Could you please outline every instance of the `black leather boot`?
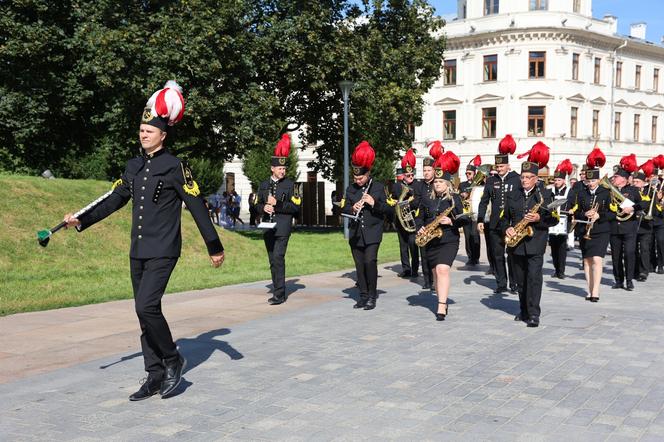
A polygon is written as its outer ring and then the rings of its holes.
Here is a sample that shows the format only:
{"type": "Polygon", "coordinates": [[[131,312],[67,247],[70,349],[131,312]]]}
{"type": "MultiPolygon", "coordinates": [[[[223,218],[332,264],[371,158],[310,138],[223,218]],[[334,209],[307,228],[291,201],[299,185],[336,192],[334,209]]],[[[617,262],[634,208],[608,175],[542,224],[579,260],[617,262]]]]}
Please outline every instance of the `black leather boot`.
{"type": "Polygon", "coordinates": [[[364,307],[364,310],[371,310],[375,308],[376,306],[376,296],[374,295],[371,296],[370,295],[364,307]]]}
{"type": "Polygon", "coordinates": [[[365,295],[360,295],[360,297],[356,304],[352,307],[355,309],[365,308],[363,307],[365,307],[369,298],[365,295]]]}
{"type": "Polygon", "coordinates": [[[149,373],[147,377],[142,382],[140,389],[136,392],[129,396],[129,401],[138,401],[146,399],[156,394],[160,391],[162,380],[149,373]]]}
{"type": "Polygon", "coordinates": [[[177,361],[166,364],[165,362],[165,372],[163,381],[161,387],[160,393],[163,398],[167,397],[175,391],[181,381],[183,372],[186,365],[186,360],[180,355],[178,355],[177,361]]]}

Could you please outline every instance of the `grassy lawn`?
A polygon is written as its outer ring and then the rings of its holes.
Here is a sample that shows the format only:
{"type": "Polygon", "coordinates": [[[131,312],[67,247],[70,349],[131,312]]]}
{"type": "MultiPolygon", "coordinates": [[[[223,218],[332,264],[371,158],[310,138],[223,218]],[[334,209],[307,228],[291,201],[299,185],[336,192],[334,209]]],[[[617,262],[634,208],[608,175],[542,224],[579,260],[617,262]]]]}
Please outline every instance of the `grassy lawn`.
{"type": "MultiPolygon", "coordinates": [[[[0,232],[0,316],[20,312],[42,310],[128,298],[132,297],[128,261],[131,203],[105,220],[82,233],[71,230],[56,233],[46,248],[39,247],[36,238],[36,231],[56,225],[67,211],[76,211],[109,189],[111,183],[81,180],[46,180],[34,177],[0,175],[0,211],[3,221],[3,228],[0,232]]],[[[261,233],[255,231],[235,232],[219,229],[220,236],[226,250],[226,261],[221,269],[211,269],[204,244],[190,215],[184,212],[182,221],[183,239],[182,256],[168,286],[169,293],[269,279],[270,273],[261,233]]],[[[286,257],[287,277],[354,267],[349,248],[340,231],[310,232],[298,230],[291,236],[286,257]]],[[[381,262],[398,260],[398,241],[394,233],[387,233],[381,246],[379,256],[381,262]]]]}

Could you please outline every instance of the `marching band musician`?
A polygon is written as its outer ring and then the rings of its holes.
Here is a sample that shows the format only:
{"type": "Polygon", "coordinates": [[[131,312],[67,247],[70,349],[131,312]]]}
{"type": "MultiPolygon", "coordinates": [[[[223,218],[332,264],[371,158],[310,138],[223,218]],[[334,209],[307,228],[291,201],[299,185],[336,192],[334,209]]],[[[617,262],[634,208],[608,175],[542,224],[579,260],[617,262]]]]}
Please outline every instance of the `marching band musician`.
{"type": "MultiPolygon", "coordinates": [[[[401,160],[402,180],[396,182],[392,188],[390,202],[396,205],[400,198],[402,192],[406,192],[404,200],[409,204],[408,210],[415,211],[420,203],[417,200],[417,193],[415,189],[418,186],[419,182],[415,180],[415,172],[416,158],[412,149],[409,149],[401,160]]],[[[416,232],[406,230],[406,227],[397,218],[394,223],[396,228],[399,242],[400,255],[402,270],[397,276],[404,278],[409,277],[415,278],[418,276],[419,262],[419,249],[415,242],[416,232]]]]}
{"type": "Polygon", "coordinates": [[[543,142],[537,142],[528,153],[528,160],[521,164],[520,187],[508,193],[506,204],[506,216],[507,226],[505,230],[506,239],[518,236],[519,232],[515,227],[526,224],[534,230],[532,236],[525,235],[512,250],[514,273],[518,286],[520,313],[514,320],[526,322],[528,327],[539,327],[540,318],[540,303],[543,279],[542,274],[544,252],[545,253],[549,226],[555,225],[558,221],[553,212],[545,209],[553,199],[550,190],[538,185],[538,171],[547,165],[549,157],[549,149],[543,142]],[[533,209],[539,204],[538,211],[533,209]]]}
{"type": "MultiPolygon", "coordinates": [[[[419,186],[416,187],[416,196],[420,206],[423,198],[428,198],[431,194],[433,190],[434,170],[433,166],[436,159],[442,154],[443,150],[441,142],[436,140],[430,143],[429,155],[423,159],[423,178],[419,186]]],[[[423,289],[431,289],[433,286],[433,270],[429,264],[424,246],[419,248],[421,260],[424,280],[423,289]]]]}
{"type": "Polygon", "coordinates": [[[654,168],[653,161],[650,159],[640,166],[640,170],[633,174],[633,184],[638,190],[643,203],[641,209],[636,214],[638,225],[636,240],[636,262],[634,268],[634,279],[640,282],[646,282],[650,269],[650,257],[653,232],[653,226],[652,219],[648,215],[650,208],[651,197],[656,198],[652,193],[651,187],[649,184],[654,168]]]}
{"type": "Polygon", "coordinates": [[[289,134],[283,134],[276,146],[271,161],[271,176],[260,184],[256,197],[256,206],[257,213],[262,214],[262,223],[275,223],[274,226],[266,229],[263,237],[269,261],[273,286],[272,295],[268,300],[269,305],[278,305],[286,302],[287,297],[285,282],[285,257],[291,233],[293,216],[299,213],[301,198],[294,193],[294,183],[286,176],[286,172],[291,145],[291,140],[289,134]]]}
{"type": "Polygon", "coordinates": [[[599,148],[595,147],[587,157],[586,162],[587,167],[585,173],[587,184],[580,188],[575,199],[576,203],[573,211],[575,219],[581,227],[580,246],[582,254],[584,272],[589,291],[585,299],[596,303],[599,299],[599,291],[603,267],[603,260],[606,254],[609,242],[610,232],[610,222],[615,215],[609,208],[611,197],[609,190],[601,186],[599,177],[600,169],[606,162],[606,158],[599,148]]]}
{"type": "MultiPolygon", "coordinates": [[[[497,294],[508,291],[508,276],[505,263],[505,255],[506,251],[504,239],[504,231],[506,227],[505,210],[506,194],[520,186],[519,174],[510,170],[509,155],[514,153],[516,149],[516,144],[512,136],[508,134],[499,142],[499,154],[495,155],[495,166],[498,174],[487,179],[478,212],[478,229],[480,233],[484,233],[486,223],[483,221],[489,205],[491,203],[491,212],[487,227],[489,234],[489,241],[488,245],[492,250],[494,269],[497,286],[493,292],[497,294]]],[[[508,250],[508,265],[510,280],[510,289],[514,292],[518,291],[515,283],[510,255],[508,250]]]]}
{"type": "MultiPolygon", "coordinates": [[[[549,230],[549,241],[554,269],[553,278],[565,279],[565,268],[566,264],[569,224],[569,220],[562,207],[556,208],[559,218],[558,224],[549,230]]],[[[554,173],[554,180],[552,192],[554,200],[567,199],[569,191],[566,181],[569,175],[573,170],[573,165],[569,159],[564,159],[557,167],[554,173]]]]}
{"type": "MultiPolygon", "coordinates": [[[[479,264],[480,252],[481,245],[479,232],[477,228],[477,221],[465,224],[463,228],[464,236],[465,248],[468,259],[467,265],[471,266],[475,266],[479,264]]],[[[477,155],[466,165],[466,181],[459,184],[459,192],[462,199],[470,205],[470,197],[475,176],[477,172],[477,167],[481,165],[481,156],[477,155]]]]}
{"type": "Polygon", "coordinates": [[[434,165],[433,191],[428,198],[422,198],[419,215],[416,219],[418,234],[434,223],[438,216],[449,212],[438,220],[443,233],[439,238],[434,238],[425,245],[427,258],[434,272],[435,278],[434,282],[438,298],[436,321],[444,321],[448,312],[447,299],[450,286],[450,270],[458,252],[460,239],[459,229],[471,219],[466,216],[459,217],[463,214],[463,206],[460,197],[453,193],[451,181],[452,175],[457,172],[460,162],[459,158],[453,153],[449,151],[439,156],[434,165]]]}
{"type": "Polygon", "coordinates": [[[130,270],[136,311],[141,329],[141,346],[147,375],[139,390],[129,396],[130,402],[143,400],[159,393],[163,399],[173,394],[181,381],[186,362],[174,343],[169,326],[162,312],[161,301],[169,280],[181,253],[181,224],[182,202],[186,204],[204,240],[213,266],[220,267],[224,260],[224,248],[210,219],[204,201],[187,165],[168,151],[164,145],[169,128],[181,120],[185,109],[181,87],[173,81],[168,81],[164,88],[154,93],[149,99],[143,112],[140,128],[141,155],[128,161],[122,177],[114,184],[114,192],[105,200],[78,219],[69,214],[65,215],[66,226],[82,231],[112,214],[126,205],[129,200],[133,200],[130,256],[130,270]]]}
{"type": "Polygon", "coordinates": [[[393,215],[392,207],[387,204],[384,185],[373,180],[370,173],[375,160],[375,152],[367,141],[362,141],[355,149],[351,157],[353,178],[354,182],[346,189],[345,196],[341,203],[342,213],[353,218],[349,228],[349,243],[355,264],[358,286],[361,295],[353,308],[369,310],[376,308],[377,290],[377,254],[382,239],[384,219],[393,215]]]}
{"type": "Polygon", "coordinates": [[[661,154],[653,158],[655,168],[654,175],[659,177],[657,187],[658,189],[655,194],[656,198],[653,209],[653,243],[651,249],[651,268],[656,266],[655,272],[658,274],[664,274],[664,221],[663,200],[664,196],[662,190],[664,177],[661,175],[664,170],[664,155],[661,154]]]}
{"type": "Polygon", "coordinates": [[[611,233],[610,240],[612,259],[613,273],[615,281],[613,289],[624,289],[630,291],[634,289],[632,278],[634,274],[635,263],[636,237],[638,226],[637,218],[633,216],[635,212],[641,209],[641,199],[638,190],[627,183],[632,172],[637,170],[636,158],[633,153],[622,158],[613,176],[613,184],[619,193],[625,198],[630,200],[634,205],[622,207],[617,200],[610,205],[610,210],[617,215],[611,223],[611,233]]]}

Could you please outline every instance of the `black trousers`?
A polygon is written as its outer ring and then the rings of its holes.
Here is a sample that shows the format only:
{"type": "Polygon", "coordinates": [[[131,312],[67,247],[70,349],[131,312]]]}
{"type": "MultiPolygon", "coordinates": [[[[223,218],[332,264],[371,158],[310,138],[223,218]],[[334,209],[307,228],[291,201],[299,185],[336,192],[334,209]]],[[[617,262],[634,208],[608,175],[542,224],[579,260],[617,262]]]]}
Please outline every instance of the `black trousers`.
{"type": "Polygon", "coordinates": [[[131,258],[130,263],[130,268],[135,304],[135,309],[141,329],[141,344],[144,361],[145,370],[157,378],[163,377],[164,371],[164,363],[174,362],[179,356],[167,322],[162,312],[161,305],[161,300],[172,272],[179,258],[167,258],[135,259],[131,258]]]}
{"type": "Polygon", "coordinates": [[[424,281],[430,285],[433,283],[433,272],[426,256],[425,248],[421,247],[423,248],[419,248],[421,258],[422,274],[423,272],[424,281]]]}
{"type": "Polygon", "coordinates": [[[360,292],[361,299],[376,299],[377,295],[377,279],[378,275],[377,266],[377,256],[380,243],[361,246],[351,246],[351,252],[354,260],[356,271],[358,287],[360,292]]]}
{"type": "Polygon", "coordinates": [[[651,267],[664,267],[664,225],[662,226],[654,226],[653,231],[653,235],[651,245],[651,267]]]}
{"type": "Polygon", "coordinates": [[[256,225],[257,215],[255,208],[251,207],[249,211],[250,215],[250,224],[251,226],[255,226],[256,225]]]}
{"type": "Polygon", "coordinates": [[[506,266],[506,261],[509,268],[510,285],[514,286],[516,281],[514,276],[511,255],[512,255],[511,251],[507,250],[507,260],[505,256],[506,252],[506,248],[503,235],[501,230],[491,229],[489,232],[489,242],[493,252],[495,279],[496,277],[497,287],[502,288],[506,288],[508,285],[508,276],[506,266]]]}
{"type": "Polygon", "coordinates": [[[286,296],[285,283],[285,257],[290,236],[276,236],[274,228],[266,231],[264,235],[264,241],[268,255],[273,286],[273,297],[278,300],[285,300],[286,296]]]}
{"type": "Polygon", "coordinates": [[[493,247],[492,247],[490,239],[490,233],[489,235],[490,230],[488,228],[484,230],[484,236],[486,248],[487,258],[490,268],[490,269],[494,274],[495,272],[495,264],[493,247]]]}
{"type": "Polygon", "coordinates": [[[636,278],[640,275],[648,276],[650,270],[651,248],[653,237],[653,231],[647,231],[649,232],[637,234],[636,243],[636,260],[634,276],[636,278]]]}
{"type": "Polygon", "coordinates": [[[396,230],[397,230],[399,241],[400,254],[402,267],[402,271],[409,272],[413,274],[417,273],[419,268],[419,248],[416,244],[416,232],[411,233],[404,231],[399,225],[396,230]]]}
{"type": "Polygon", "coordinates": [[[480,237],[476,222],[472,222],[472,223],[464,226],[463,229],[464,234],[465,248],[469,263],[478,263],[480,258],[480,237]]]}
{"type": "Polygon", "coordinates": [[[513,254],[512,257],[515,277],[518,288],[520,308],[520,314],[523,319],[532,318],[539,318],[541,313],[540,304],[543,280],[542,272],[543,264],[543,255],[517,255],[513,254]]]}
{"type": "Polygon", "coordinates": [[[549,243],[551,250],[552,259],[556,275],[565,275],[565,270],[567,254],[567,235],[549,235],[549,243]]]}
{"type": "Polygon", "coordinates": [[[613,272],[614,278],[616,282],[621,283],[626,280],[631,280],[634,274],[635,264],[636,240],[636,233],[630,233],[628,234],[611,234],[610,238],[613,272]]]}

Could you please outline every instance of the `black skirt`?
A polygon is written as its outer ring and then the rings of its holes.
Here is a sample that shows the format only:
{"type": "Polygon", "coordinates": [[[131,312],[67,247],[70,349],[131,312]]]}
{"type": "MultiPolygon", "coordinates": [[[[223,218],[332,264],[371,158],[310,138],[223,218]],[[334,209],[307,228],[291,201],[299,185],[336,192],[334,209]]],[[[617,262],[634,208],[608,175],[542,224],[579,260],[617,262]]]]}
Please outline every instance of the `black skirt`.
{"type": "Polygon", "coordinates": [[[580,245],[583,258],[598,257],[605,257],[608,247],[610,236],[610,232],[597,233],[597,234],[591,231],[591,239],[589,240],[585,239],[585,230],[581,232],[580,245]]]}
{"type": "Polygon", "coordinates": [[[459,247],[459,240],[455,241],[442,243],[438,240],[434,240],[426,246],[426,256],[430,266],[433,269],[436,265],[443,264],[447,265],[451,267],[457,255],[459,247]]]}

